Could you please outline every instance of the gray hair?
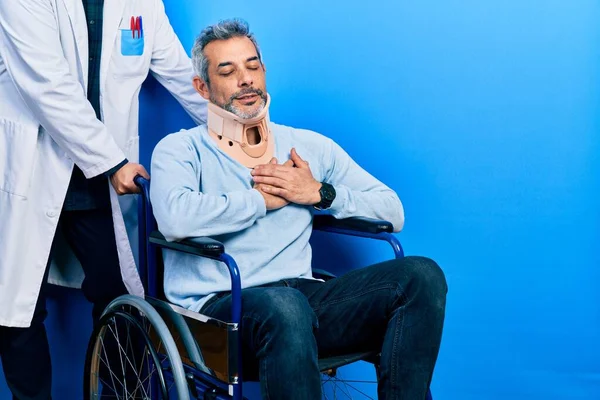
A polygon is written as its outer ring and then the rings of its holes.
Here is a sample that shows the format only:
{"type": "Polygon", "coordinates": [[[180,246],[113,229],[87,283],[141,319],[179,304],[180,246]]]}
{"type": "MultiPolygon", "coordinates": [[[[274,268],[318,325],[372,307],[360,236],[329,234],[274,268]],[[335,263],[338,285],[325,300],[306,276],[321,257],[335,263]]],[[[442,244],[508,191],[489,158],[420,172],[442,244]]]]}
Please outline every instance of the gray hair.
{"type": "Polygon", "coordinates": [[[209,85],[208,66],[208,60],[204,52],[204,48],[210,43],[217,40],[225,40],[237,37],[246,37],[251,40],[255,47],[260,61],[262,65],[262,57],[256,40],[253,34],[249,30],[249,26],[247,22],[241,19],[228,19],[207,27],[200,34],[195,41],[192,51],[192,61],[195,73],[209,85]]]}

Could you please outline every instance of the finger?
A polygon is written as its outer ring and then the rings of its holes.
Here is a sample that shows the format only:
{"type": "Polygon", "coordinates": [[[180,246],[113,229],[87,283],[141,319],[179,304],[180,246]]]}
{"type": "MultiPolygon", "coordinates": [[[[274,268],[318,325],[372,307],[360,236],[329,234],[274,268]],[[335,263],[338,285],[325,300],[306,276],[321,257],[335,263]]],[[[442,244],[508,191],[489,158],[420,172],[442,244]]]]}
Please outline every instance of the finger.
{"type": "Polygon", "coordinates": [[[264,185],[255,181],[254,181],[253,185],[253,189],[255,189],[259,191],[263,191],[262,190],[264,186],[264,185]]]}
{"type": "Polygon", "coordinates": [[[134,176],[138,174],[147,179],[149,179],[149,175],[144,166],[140,164],[137,164],[132,170],[134,176]]]}
{"type": "Polygon", "coordinates": [[[122,184],[115,190],[118,195],[123,195],[127,194],[132,193],[132,191],[127,185],[123,184],[122,184]]]}
{"type": "MultiPolygon", "coordinates": [[[[150,175],[149,174],[143,166],[139,166],[142,167],[136,172],[138,173],[146,179],[150,179],[150,175]]],[[[137,188],[137,185],[136,186],[137,188]]]]}
{"type": "Polygon", "coordinates": [[[261,184],[273,186],[281,188],[287,189],[289,185],[289,182],[283,179],[274,177],[266,176],[254,176],[254,181],[259,183],[261,184]]]}
{"type": "Polygon", "coordinates": [[[290,155],[291,155],[291,159],[298,168],[306,168],[308,165],[308,163],[301,158],[296,151],[295,148],[292,148],[290,155]]]}
{"type": "Polygon", "coordinates": [[[135,186],[131,188],[129,193],[141,193],[141,192],[140,188],[136,185],[133,185],[135,186]]]}
{"type": "Polygon", "coordinates": [[[277,164],[278,162],[277,158],[273,157],[270,161],[269,164],[277,164]]]}
{"type": "Polygon", "coordinates": [[[262,188],[263,191],[269,194],[285,198],[287,191],[284,189],[268,185],[263,185],[262,188]]]}
{"type": "Polygon", "coordinates": [[[256,168],[251,171],[251,175],[256,176],[269,176],[281,178],[285,179],[288,174],[292,169],[291,167],[277,164],[271,164],[264,166],[259,167],[261,168],[256,168]]]}
{"type": "Polygon", "coordinates": [[[272,158],[267,164],[259,164],[255,166],[251,169],[251,174],[252,172],[252,171],[259,170],[265,167],[272,165],[277,165],[277,163],[274,163],[272,162],[274,159],[277,160],[276,158],[272,158]]]}
{"type": "Polygon", "coordinates": [[[281,165],[288,166],[294,166],[294,162],[290,159],[289,159],[283,164],[281,165]]]}
{"type": "Polygon", "coordinates": [[[132,181],[130,182],[128,182],[126,186],[124,188],[124,194],[136,193],[140,193],[140,190],[138,186],[132,181]]]}

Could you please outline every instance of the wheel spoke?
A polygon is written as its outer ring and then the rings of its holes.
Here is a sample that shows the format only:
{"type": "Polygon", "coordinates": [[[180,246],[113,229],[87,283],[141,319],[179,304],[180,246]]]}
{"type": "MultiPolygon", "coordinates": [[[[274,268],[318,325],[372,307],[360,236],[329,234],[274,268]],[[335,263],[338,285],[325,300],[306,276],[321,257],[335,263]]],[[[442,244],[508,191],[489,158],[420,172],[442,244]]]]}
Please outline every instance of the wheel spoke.
{"type": "Polygon", "coordinates": [[[128,310],[125,306],[104,318],[102,322],[103,326],[96,331],[95,344],[91,347],[87,362],[90,364],[86,386],[89,390],[86,400],[92,399],[96,400],[101,398],[130,400],[137,399],[166,399],[175,383],[172,379],[164,380],[163,371],[167,370],[170,366],[168,355],[157,353],[154,349],[164,347],[161,337],[152,331],[153,327],[146,318],[141,318],[134,314],[135,309],[128,310]],[[152,333],[151,337],[148,332],[152,333]]]}

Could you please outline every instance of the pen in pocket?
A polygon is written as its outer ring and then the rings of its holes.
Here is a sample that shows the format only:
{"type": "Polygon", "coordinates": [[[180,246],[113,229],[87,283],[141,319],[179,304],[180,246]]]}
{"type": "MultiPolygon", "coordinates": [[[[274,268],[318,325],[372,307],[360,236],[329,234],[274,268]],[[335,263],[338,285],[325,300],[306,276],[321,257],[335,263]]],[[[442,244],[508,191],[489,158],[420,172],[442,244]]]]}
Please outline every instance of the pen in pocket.
{"type": "Polygon", "coordinates": [[[137,17],[131,16],[130,23],[130,28],[132,32],[132,38],[135,38],[137,32],[137,38],[141,38],[143,34],[142,31],[142,17],[140,16],[137,17]]]}

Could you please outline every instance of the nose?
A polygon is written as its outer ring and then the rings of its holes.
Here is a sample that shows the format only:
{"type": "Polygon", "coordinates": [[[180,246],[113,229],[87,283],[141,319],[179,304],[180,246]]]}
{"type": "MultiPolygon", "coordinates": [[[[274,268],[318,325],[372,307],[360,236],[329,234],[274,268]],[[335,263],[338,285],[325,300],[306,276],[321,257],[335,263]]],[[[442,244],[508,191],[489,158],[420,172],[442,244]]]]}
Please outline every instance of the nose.
{"type": "Polygon", "coordinates": [[[245,69],[243,69],[240,73],[239,79],[238,82],[238,86],[243,88],[250,87],[253,85],[253,80],[251,75],[249,71],[245,69]]]}

